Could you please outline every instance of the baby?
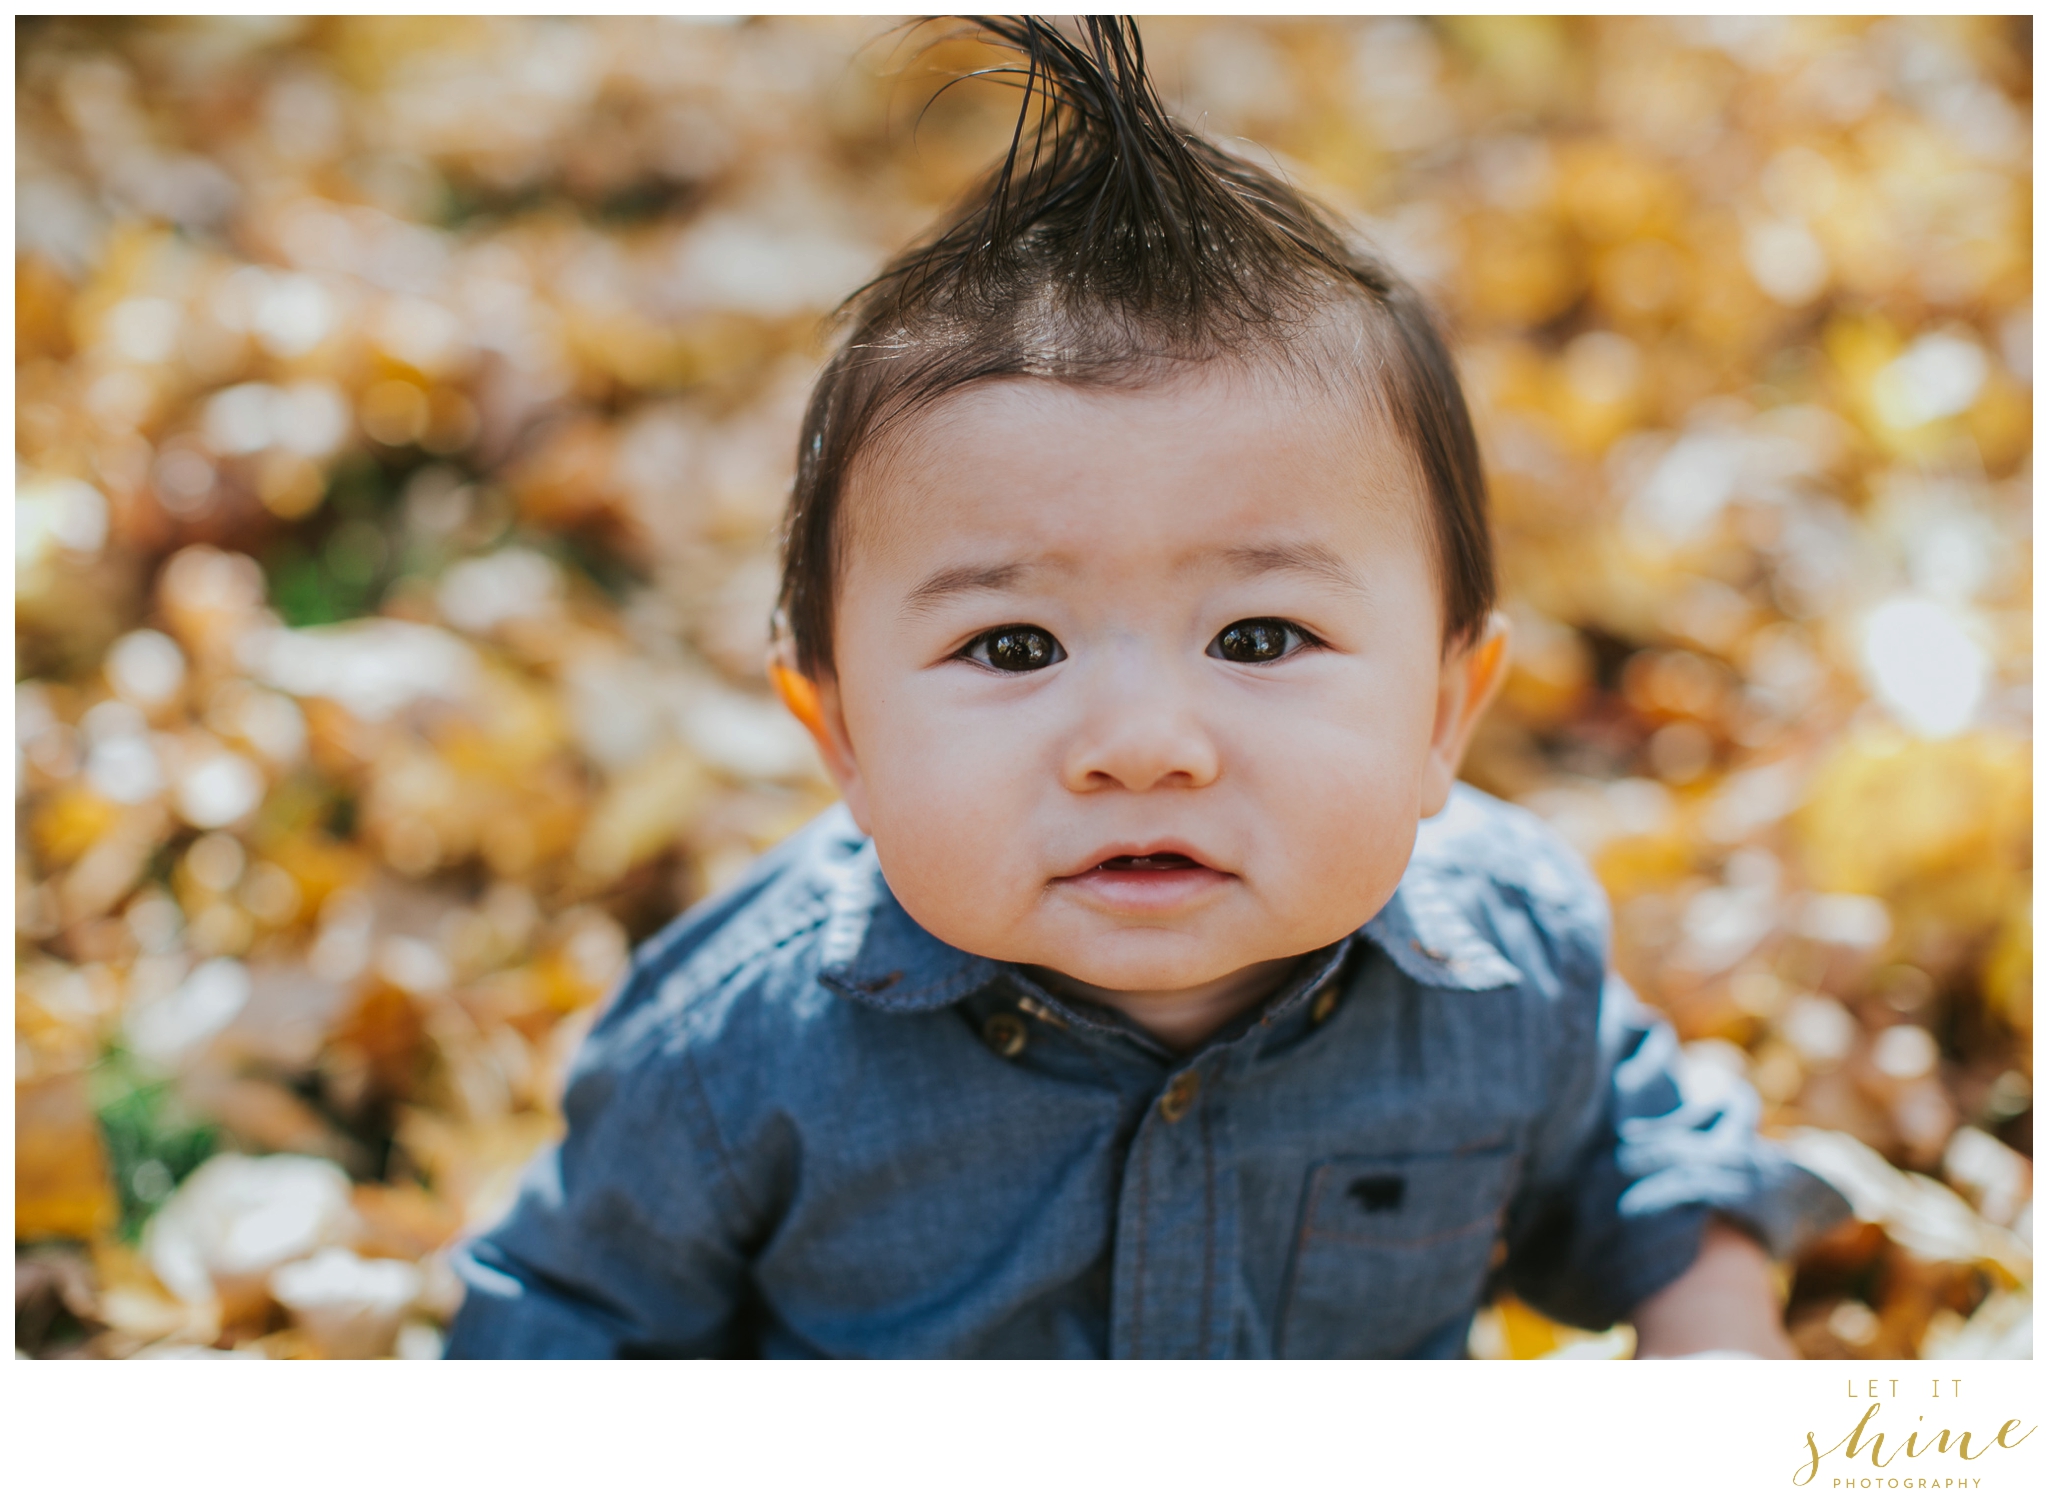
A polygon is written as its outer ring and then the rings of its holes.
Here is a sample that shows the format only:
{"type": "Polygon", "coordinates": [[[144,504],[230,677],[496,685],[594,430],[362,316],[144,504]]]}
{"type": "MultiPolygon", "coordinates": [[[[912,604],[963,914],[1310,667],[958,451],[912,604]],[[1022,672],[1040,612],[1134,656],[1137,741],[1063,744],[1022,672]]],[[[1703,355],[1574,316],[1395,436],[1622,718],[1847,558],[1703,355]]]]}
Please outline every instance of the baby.
{"type": "Polygon", "coordinates": [[[1455,783],[1461,753],[1505,670],[1481,470],[1453,365],[1418,296],[1287,184],[1167,121],[1129,26],[1091,18],[1077,40],[1034,21],[982,23],[1021,53],[1024,102],[1011,155],[957,215],[857,296],[846,341],[819,379],[802,434],[773,677],[814,738],[844,802],[650,942],[584,1048],[567,1094],[568,1137],[535,1164],[510,1215],[458,1256],[469,1291],[449,1343],[452,1355],[1440,1357],[1463,1355],[1474,1310],[1501,1290],[1586,1328],[1633,1320],[1640,1354],[1787,1354],[1769,1263],[1844,1209],[1838,1197],[1754,1136],[1755,1100],[1679,1073],[1673,1035],[1606,972],[1606,906],[1586,869],[1533,817],[1455,783]]]}

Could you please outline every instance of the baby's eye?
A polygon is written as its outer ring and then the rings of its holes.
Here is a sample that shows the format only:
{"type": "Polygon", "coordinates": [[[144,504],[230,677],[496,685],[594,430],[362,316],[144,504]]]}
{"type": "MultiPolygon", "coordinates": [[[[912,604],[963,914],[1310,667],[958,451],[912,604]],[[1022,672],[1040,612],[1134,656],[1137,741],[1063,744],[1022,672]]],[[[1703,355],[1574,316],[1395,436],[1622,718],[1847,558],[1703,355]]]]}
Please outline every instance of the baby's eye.
{"type": "Polygon", "coordinates": [[[1229,661],[1243,663],[1260,663],[1278,660],[1311,643],[1310,638],[1301,629],[1282,620],[1268,618],[1238,621],[1224,628],[1209,646],[1207,655],[1229,661]]]}
{"type": "Polygon", "coordinates": [[[978,635],[960,654],[967,659],[1003,672],[1022,673],[1040,670],[1064,659],[1065,653],[1057,641],[1048,633],[1036,627],[1025,625],[1007,625],[978,635]]]}

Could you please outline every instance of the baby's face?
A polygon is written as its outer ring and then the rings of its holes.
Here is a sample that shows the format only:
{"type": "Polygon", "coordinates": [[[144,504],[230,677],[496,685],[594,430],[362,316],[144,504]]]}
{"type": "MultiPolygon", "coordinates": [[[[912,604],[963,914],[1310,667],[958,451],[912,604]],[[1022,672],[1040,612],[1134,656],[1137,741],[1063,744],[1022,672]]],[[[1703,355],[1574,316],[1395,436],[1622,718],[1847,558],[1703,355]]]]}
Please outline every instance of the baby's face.
{"type": "Polygon", "coordinates": [[[1019,380],[970,387],[932,408],[856,474],[842,513],[846,554],[837,598],[834,680],[821,684],[826,760],[898,900],[927,931],[972,954],[1049,968],[1106,990],[1178,991],[1333,942],[1371,917],[1396,889],[1421,819],[1442,807],[1498,651],[1444,655],[1423,487],[1397,437],[1368,431],[1356,405],[1272,375],[1218,366],[1168,384],[1114,392],[1019,380]]]}

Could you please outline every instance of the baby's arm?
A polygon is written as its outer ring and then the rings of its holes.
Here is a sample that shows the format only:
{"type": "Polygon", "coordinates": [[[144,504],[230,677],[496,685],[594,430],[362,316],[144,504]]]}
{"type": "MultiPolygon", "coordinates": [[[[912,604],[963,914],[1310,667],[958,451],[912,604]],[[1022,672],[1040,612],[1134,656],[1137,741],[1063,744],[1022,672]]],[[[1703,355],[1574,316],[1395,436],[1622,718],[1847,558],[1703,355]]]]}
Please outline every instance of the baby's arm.
{"type": "Polygon", "coordinates": [[[566,1097],[568,1136],[529,1165],[517,1203],[499,1224],[459,1248],[452,1260],[468,1291],[451,1328],[446,1353],[450,1358],[552,1358],[689,1357],[728,1354],[746,1271],[744,1259],[722,1231],[716,1183],[677,1117],[689,1110],[690,1078],[645,1062],[618,1066],[605,1049],[592,1049],[566,1097]]]}
{"type": "Polygon", "coordinates": [[[579,1055],[564,1099],[567,1137],[529,1164],[517,1202],[499,1224],[459,1248],[452,1260],[468,1291],[452,1327],[446,1353],[455,1358],[685,1357],[728,1353],[747,1266],[727,1230],[720,1204],[729,1200],[704,1139],[708,1116],[694,1059],[650,1013],[658,1005],[666,970],[642,957],[579,1055]]]}
{"type": "Polygon", "coordinates": [[[1638,1305],[1631,1318],[1637,1333],[1636,1358],[1677,1358],[1708,1353],[1778,1359],[1798,1357],[1782,1329],[1779,1299],[1766,1251],[1748,1234],[1718,1217],[1708,1223],[1698,1257],[1686,1272],[1638,1305]]]}
{"type": "Polygon", "coordinates": [[[1718,1351],[1788,1358],[1768,1255],[1784,1256],[1847,1209],[1839,1194],[1796,1168],[1756,1133],[1758,1101],[1741,1079],[1687,1066],[1670,1025],[1638,1002],[1623,981],[1610,974],[1598,992],[1597,1021],[1587,1036],[1586,991],[1562,988],[1547,1059],[1553,1099],[1531,1154],[1527,1186],[1510,1218],[1503,1284],[1537,1309],[1565,1323],[1594,1329],[1634,1320],[1642,1356],[1663,1357],[1718,1351]]]}

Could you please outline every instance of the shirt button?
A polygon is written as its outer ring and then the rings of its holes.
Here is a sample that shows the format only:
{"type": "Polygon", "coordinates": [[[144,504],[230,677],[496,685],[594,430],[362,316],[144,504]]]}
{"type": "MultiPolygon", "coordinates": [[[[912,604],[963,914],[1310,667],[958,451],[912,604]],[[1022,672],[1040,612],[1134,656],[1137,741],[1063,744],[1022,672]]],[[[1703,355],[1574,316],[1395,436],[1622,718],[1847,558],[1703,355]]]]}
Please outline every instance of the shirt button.
{"type": "Polygon", "coordinates": [[[1314,998],[1310,1012],[1310,1019],[1312,1023],[1319,1026],[1328,1020],[1336,1008],[1339,1000],[1338,986],[1330,985],[1322,989],[1314,998]]]}
{"type": "Polygon", "coordinates": [[[1159,1107],[1162,1117],[1169,1123],[1176,1123],[1184,1117],[1195,1098],[1199,1087],[1199,1076],[1190,1070],[1178,1075],[1172,1079],[1159,1101],[1159,1107]]]}
{"type": "Polygon", "coordinates": [[[1005,1058],[1015,1058],[1026,1048],[1027,1028],[1022,1019],[1010,1012],[1000,1011],[989,1016],[981,1028],[984,1041],[994,1052],[1005,1058]]]}

